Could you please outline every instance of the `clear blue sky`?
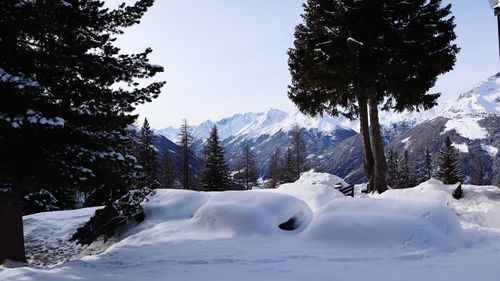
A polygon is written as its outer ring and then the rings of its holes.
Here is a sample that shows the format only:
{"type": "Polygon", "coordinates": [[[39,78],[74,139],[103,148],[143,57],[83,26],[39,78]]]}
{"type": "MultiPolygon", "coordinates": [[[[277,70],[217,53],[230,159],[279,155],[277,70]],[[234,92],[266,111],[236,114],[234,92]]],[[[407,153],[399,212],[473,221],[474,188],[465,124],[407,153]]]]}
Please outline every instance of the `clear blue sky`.
{"type": "MultiPolygon", "coordinates": [[[[294,111],[296,107],[287,99],[287,86],[290,82],[286,51],[292,46],[294,28],[300,21],[303,0],[158,0],[145,16],[141,24],[125,30],[125,34],[119,38],[118,45],[128,52],[141,50],[149,46],[153,48],[151,63],[163,65],[167,70],[156,78],[168,81],[160,97],[151,103],[138,108],[141,118],[147,117],[154,128],[162,128],[168,126],[178,126],[182,118],[187,118],[192,125],[210,119],[215,120],[240,112],[265,111],[271,107],[294,111]]],[[[496,19],[489,7],[488,0],[444,0],[452,3],[457,25],[458,45],[462,48],[455,70],[441,77],[434,91],[443,92],[443,101],[456,96],[500,70],[496,19]]],[[[124,1],[118,0],[107,0],[111,7],[124,1]]]]}

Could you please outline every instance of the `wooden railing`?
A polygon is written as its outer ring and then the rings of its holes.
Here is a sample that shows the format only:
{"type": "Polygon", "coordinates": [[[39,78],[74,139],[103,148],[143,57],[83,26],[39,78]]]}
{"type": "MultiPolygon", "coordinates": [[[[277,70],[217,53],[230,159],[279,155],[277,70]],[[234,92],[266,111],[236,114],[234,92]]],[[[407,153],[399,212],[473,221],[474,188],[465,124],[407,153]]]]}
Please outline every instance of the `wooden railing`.
{"type": "Polygon", "coordinates": [[[334,188],[338,190],[346,196],[354,197],[354,185],[344,186],[340,185],[336,185],[334,188]]]}

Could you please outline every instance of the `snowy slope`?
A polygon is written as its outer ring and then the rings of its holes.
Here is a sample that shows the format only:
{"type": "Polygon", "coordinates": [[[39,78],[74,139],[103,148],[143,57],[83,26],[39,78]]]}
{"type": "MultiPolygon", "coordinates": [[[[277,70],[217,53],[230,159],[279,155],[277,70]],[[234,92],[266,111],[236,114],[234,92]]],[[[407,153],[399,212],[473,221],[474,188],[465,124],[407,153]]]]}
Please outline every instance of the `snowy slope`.
{"type": "Polygon", "coordinates": [[[487,130],[479,124],[481,120],[490,117],[500,117],[500,73],[499,73],[482,82],[473,89],[462,95],[454,102],[449,105],[439,116],[449,120],[445,126],[445,131],[449,131],[453,130],[462,136],[468,139],[485,139],[489,137],[487,130]]]}
{"type": "Polygon", "coordinates": [[[466,137],[471,138],[484,138],[486,134],[476,122],[487,117],[491,117],[500,116],[500,73],[498,73],[481,82],[477,86],[455,99],[451,99],[440,104],[431,110],[420,112],[404,112],[397,114],[385,111],[380,112],[380,122],[385,127],[390,127],[394,124],[405,123],[413,124],[414,126],[436,118],[444,118],[454,120],[447,124],[447,130],[452,130],[457,129],[466,137]]]}
{"type": "Polygon", "coordinates": [[[480,83],[471,90],[459,96],[457,100],[449,104],[439,116],[450,118],[481,117],[485,117],[493,115],[500,115],[500,73],[495,75],[480,83]]]}
{"type": "Polygon", "coordinates": [[[24,236],[26,241],[25,245],[27,253],[27,259],[31,264],[40,266],[58,264],[70,259],[100,252],[104,250],[112,241],[105,243],[101,241],[95,243],[90,247],[84,247],[68,241],[68,238],[75,232],[77,227],[89,219],[98,208],[93,207],[69,211],[59,211],[29,215],[24,217],[24,236]]]}
{"type": "MultiPolygon", "coordinates": [[[[145,205],[146,220],[101,254],[81,257],[61,265],[37,268],[9,266],[0,266],[0,280],[18,281],[25,280],[53,281],[64,280],[250,280],[357,280],[416,281],[469,280],[500,281],[500,268],[497,261],[500,256],[500,190],[495,187],[464,186],[465,199],[458,201],[451,197],[454,186],[447,186],[436,180],[431,180],[414,189],[389,191],[381,195],[361,195],[355,199],[341,196],[327,196],[330,185],[340,179],[324,174],[308,173],[306,177],[286,189],[215,193],[204,193],[180,190],[159,190],[153,199],[145,205]],[[277,226],[290,218],[295,218],[295,231],[283,231],[277,226]],[[313,192],[326,200],[316,207],[313,192]]],[[[81,221],[82,215],[87,216],[87,211],[72,211],[63,213],[44,213],[36,216],[41,224],[37,233],[50,244],[54,240],[67,238],[67,229],[61,229],[65,222],[81,221]]]]}
{"type": "MultiPolygon", "coordinates": [[[[472,89],[456,98],[446,101],[427,111],[417,112],[408,112],[396,113],[385,111],[380,112],[379,116],[383,129],[386,134],[391,134],[391,131],[398,130],[398,125],[408,125],[410,129],[425,122],[438,118],[443,118],[450,119],[445,126],[444,132],[454,130],[463,137],[470,139],[486,139],[489,135],[487,130],[478,123],[485,118],[500,116],[500,72],[483,81],[472,89]]],[[[402,135],[396,133],[395,136],[402,135]]]]}

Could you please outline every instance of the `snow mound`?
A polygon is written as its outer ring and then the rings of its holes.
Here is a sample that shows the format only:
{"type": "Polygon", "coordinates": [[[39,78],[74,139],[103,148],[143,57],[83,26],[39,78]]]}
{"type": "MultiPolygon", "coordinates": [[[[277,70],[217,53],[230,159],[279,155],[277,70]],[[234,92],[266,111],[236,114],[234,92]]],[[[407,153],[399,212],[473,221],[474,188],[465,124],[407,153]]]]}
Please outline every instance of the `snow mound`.
{"type": "Polygon", "coordinates": [[[278,189],[270,191],[282,194],[287,194],[297,198],[307,203],[311,210],[315,211],[335,199],[346,197],[341,192],[333,188],[333,186],[320,184],[313,185],[293,183],[281,185],[278,189]]]}
{"type": "Polygon", "coordinates": [[[325,173],[318,173],[310,171],[311,172],[306,172],[302,174],[300,178],[295,182],[296,184],[311,185],[319,185],[334,186],[337,184],[348,185],[343,179],[337,176],[331,174],[325,173]]]}
{"type": "Polygon", "coordinates": [[[206,193],[192,191],[188,190],[158,189],[155,194],[151,199],[151,200],[144,205],[144,209],[146,217],[154,219],[156,218],[160,218],[164,220],[175,220],[192,218],[198,209],[204,205],[209,199],[210,195],[206,193]]]}
{"type": "Polygon", "coordinates": [[[307,203],[307,204],[312,211],[315,211],[335,199],[346,197],[342,193],[333,187],[338,183],[346,185],[345,181],[334,175],[323,173],[306,172],[294,183],[283,184],[276,189],[266,189],[261,191],[290,195],[307,203]]]}
{"type": "Polygon", "coordinates": [[[500,228],[500,188],[493,186],[484,186],[462,185],[463,197],[457,200],[451,196],[457,187],[457,184],[447,185],[436,179],[432,179],[410,189],[403,189],[389,190],[380,195],[376,195],[376,198],[408,200],[426,202],[434,202],[446,206],[459,216],[461,222],[464,227],[475,227],[500,228]]]}
{"type": "Polygon", "coordinates": [[[302,201],[289,195],[264,192],[250,191],[228,192],[214,194],[210,200],[202,207],[197,211],[193,219],[193,225],[200,228],[204,231],[211,232],[223,232],[233,236],[264,235],[281,233],[285,232],[279,226],[293,219],[293,224],[296,231],[300,231],[304,229],[312,218],[312,212],[308,206],[302,201]]]}
{"type": "Polygon", "coordinates": [[[430,201],[438,203],[445,206],[450,202],[455,200],[452,196],[453,191],[456,189],[457,185],[445,185],[440,181],[436,179],[432,179],[413,188],[405,189],[393,189],[376,196],[380,198],[391,199],[397,199],[417,201],[430,201]]]}
{"type": "Polygon", "coordinates": [[[493,186],[484,186],[462,185],[463,197],[459,200],[450,203],[449,207],[460,216],[460,219],[465,226],[478,226],[492,228],[500,228],[500,188],[493,186]]]}
{"type": "Polygon", "coordinates": [[[391,248],[396,247],[407,248],[452,250],[465,244],[463,233],[456,215],[446,207],[436,202],[425,202],[406,200],[382,199],[376,198],[352,199],[337,199],[317,211],[309,227],[303,234],[303,239],[326,241],[341,245],[347,245],[352,247],[369,245],[375,247],[382,246],[391,248]]]}

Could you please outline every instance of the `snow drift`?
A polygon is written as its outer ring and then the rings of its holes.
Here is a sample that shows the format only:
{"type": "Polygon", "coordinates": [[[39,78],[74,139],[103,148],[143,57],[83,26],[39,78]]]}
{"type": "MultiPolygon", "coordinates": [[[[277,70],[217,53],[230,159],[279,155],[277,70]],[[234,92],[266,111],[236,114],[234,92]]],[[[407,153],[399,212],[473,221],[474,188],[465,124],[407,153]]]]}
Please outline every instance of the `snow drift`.
{"type": "Polygon", "coordinates": [[[292,196],[280,194],[247,191],[245,192],[227,192],[214,194],[212,198],[202,207],[197,211],[193,219],[194,225],[201,227],[203,231],[214,232],[228,232],[236,236],[247,235],[264,235],[280,233],[284,231],[278,226],[293,219],[293,228],[298,231],[304,229],[312,218],[312,212],[308,206],[302,201],[292,196]]]}
{"type": "Polygon", "coordinates": [[[192,218],[197,210],[201,207],[209,200],[210,196],[209,194],[187,190],[181,190],[168,189],[164,190],[157,190],[155,196],[150,201],[145,204],[144,209],[147,219],[153,219],[160,218],[164,220],[173,220],[188,219],[192,218]]]}
{"type": "Polygon", "coordinates": [[[311,172],[306,172],[302,174],[300,178],[294,183],[305,186],[318,185],[323,185],[333,187],[338,184],[347,185],[348,185],[343,179],[337,176],[331,174],[325,173],[318,173],[310,171],[311,172]]]}
{"type": "MultiPolygon", "coordinates": [[[[356,198],[341,197],[332,187],[338,179],[324,174],[307,173],[298,182],[280,187],[276,190],[208,193],[180,190],[158,190],[152,199],[143,206],[147,215],[145,221],[115,240],[113,245],[97,255],[69,246],[68,253],[75,253],[73,261],[41,268],[20,267],[13,265],[0,266],[0,280],[38,280],[42,281],[83,280],[223,280],[363,280],[412,281],[473,280],[500,281],[498,258],[500,251],[500,191],[497,187],[463,186],[464,198],[458,201],[450,197],[455,185],[445,185],[436,180],[431,180],[413,189],[392,190],[380,195],[360,195],[356,198]],[[278,227],[292,218],[295,231],[287,231],[278,227]]],[[[29,246],[47,245],[36,255],[59,256],[60,241],[66,241],[76,227],[91,216],[93,209],[45,213],[25,217],[26,237],[29,246]]]]}
{"type": "Polygon", "coordinates": [[[443,205],[433,201],[427,202],[410,200],[377,199],[373,198],[355,199],[347,198],[333,201],[317,211],[309,227],[302,237],[309,240],[321,240],[342,245],[357,246],[361,245],[375,247],[402,247],[426,249],[430,248],[451,250],[464,245],[463,233],[456,215],[443,205]]]}
{"type": "Polygon", "coordinates": [[[284,184],[277,189],[265,190],[265,191],[291,195],[307,203],[311,210],[315,211],[333,200],[345,197],[342,193],[334,188],[336,184],[348,185],[343,179],[342,179],[333,175],[322,173],[307,172],[302,175],[299,180],[294,183],[284,184]]]}

